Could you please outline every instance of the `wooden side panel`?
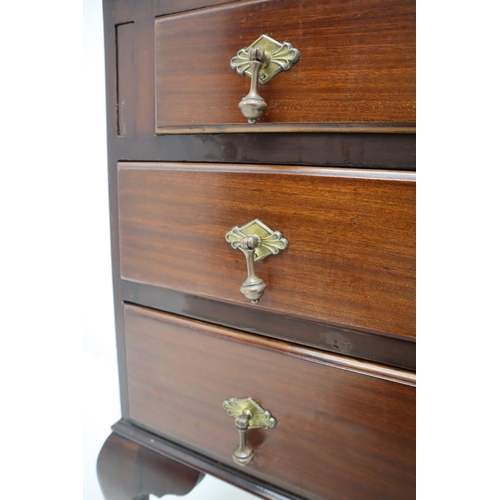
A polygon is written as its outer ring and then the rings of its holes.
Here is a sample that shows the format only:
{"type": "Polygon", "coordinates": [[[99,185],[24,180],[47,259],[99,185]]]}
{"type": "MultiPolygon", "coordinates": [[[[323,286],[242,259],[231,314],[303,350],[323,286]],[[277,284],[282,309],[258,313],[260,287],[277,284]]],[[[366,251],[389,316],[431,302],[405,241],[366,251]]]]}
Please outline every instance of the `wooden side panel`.
{"type": "Polygon", "coordinates": [[[118,135],[125,136],[133,136],[136,132],[136,87],[135,56],[135,30],[134,23],[128,23],[116,26],[117,73],[117,86],[118,90],[117,95],[118,135]]]}
{"type": "Polygon", "coordinates": [[[354,171],[297,167],[219,166],[166,163],[135,164],[120,163],[118,171],[121,277],[245,305],[355,328],[415,337],[415,183],[410,181],[364,178],[354,171]],[[232,249],[225,239],[225,234],[235,226],[242,226],[256,217],[276,231],[280,231],[289,242],[289,248],[277,256],[272,256],[256,264],[257,275],[267,282],[267,289],[259,304],[253,306],[238,290],[246,276],[246,265],[243,253],[232,249]]]}
{"type": "Polygon", "coordinates": [[[221,130],[232,131],[228,124],[240,124],[239,130],[255,131],[276,129],[307,130],[313,125],[343,122],[384,123],[415,122],[415,5],[413,0],[368,0],[361,2],[353,0],[252,0],[188,13],[157,18],[155,29],[156,91],[156,133],[167,133],[179,128],[190,129],[202,126],[222,126],[221,130]],[[250,78],[238,76],[229,66],[229,61],[242,48],[256,40],[262,34],[267,34],[280,42],[289,41],[301,51],[301,58],[290,71],[280,74],[268,84],[260,87],[261,94],[268,104],[268,109],[257,125],[247,125],[238,107],[239,101],[248,93],[250,78]]]}
{"type": "Polygon", "coordinates": [[[255,451],[255,459],[245,468],[245,472],[310,499],[402,500],[415,498],[415,388],[404,381],[406,376],[403,371],[400,383],[365,374],[360,363],[357,372],[335,366],[339,357],[274,340],[265,339],[133,306],[125,306],[126,345],[131,419],[172,439],[202,452],[228,465],[232,465],[231,453],[239,441],[233,418],[227,415],[221,405],[227,398],[251,396],[277,419],[277,426],[269,430],[256,429],[248,432],[248,439],[255,451]]]}

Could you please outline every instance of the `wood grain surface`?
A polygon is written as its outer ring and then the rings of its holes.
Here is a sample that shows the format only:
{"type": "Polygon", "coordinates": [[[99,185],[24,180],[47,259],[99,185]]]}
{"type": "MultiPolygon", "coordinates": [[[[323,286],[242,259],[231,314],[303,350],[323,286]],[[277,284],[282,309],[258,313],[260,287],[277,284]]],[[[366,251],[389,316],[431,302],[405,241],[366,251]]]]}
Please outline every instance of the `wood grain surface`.
{"type": "MultiPolygon", "coordinates": [[[[416,171],[416,136],[404,134],[330,133],[302,133],[288,134],[284,133],[262,134],[231,134],[220,133],[216,134],[155,135],[120,136],[109,145],[116,160],[133,161],[169,161],[221,163],[305,165],[368,169],[405,170],[416,171]]],[[[116,161],[113,168],[116,169],[116,161]]]]}
{"type": "Polygon", "coordinates": [[[199,9],[238,1],[240,0],[154,0],[154,8],[155,16],[163,15],[190,10],[199,9]]]}
{"type": "Polygon", "coordinates": [[[415,192],[414,173],[392,173],[294,167],[177,164],[173,163],[120,163],[118,169],[120,252],[122,278],[147,283],[240,304],[251,305],[238,289],[246,277],[246,265],[243,253],[233,249],[225,240],[225,232],[258,218],[289,241],[289,248],[277,256],[272,256],[256,264],[256,272],[268,285],[260,303],[253,307],[368,331],[415,337],[415,192]]]}
{"type": "Polygon", "coordinates": [[[239,303],[226,302],[153,285],[122,279],[121,283],[122,297],[125,302],[141,305],[190,318],[224,326],[255,334],[278,339],[335,353],[414,371],[416,367],[416,339],[411,337],[374,334],[349,328],[344,328],[323,322],[300,319],[260,308],[256,308],[250,302],[246,307],[239,303]]]}
{"type": "Polygon", "coordinates": [[[247,473],[310,499],[410,499],[415,497],[415,398],[414,375],[398,370],[389,370],[366,363],[349,366],[342,357],[250,335],[133,306],[125,306],[125,328],[130,407],[130,416],[133,421],[233,467],[231,455],[239,440],[233,418],[228,416],[221,405],[226,398],[251,396],[277,419],[277,427],[268,430],[256,429],[248,432],[248,439],[255,451],[255,459],[244,469],[247,473]]]}
{"type": "Polygon", "coordinates": [[[238,131],[266,129],[279,130],[278,124],[293,124],[288,130],[321,129],[321,124],[344,122],[376,123],[415,122],[415,4],[413,0],[368,0],[361,2],[351,0],[252,0],[180,14],[156,18],[155,28],[156,94],[156,133],[168,133],[176,129],[247,123],[237,105],[249,90],[250,78],[238,76],[229,66],[229,61],[240,49],[249,45],[264,33],[281,42],[288,41],[301,52],[301,58],[289,71],[279,75],[266,85],[258,87],[262,96],[268,104],[268,109],[256,126],[246,125],[238,131]]]}

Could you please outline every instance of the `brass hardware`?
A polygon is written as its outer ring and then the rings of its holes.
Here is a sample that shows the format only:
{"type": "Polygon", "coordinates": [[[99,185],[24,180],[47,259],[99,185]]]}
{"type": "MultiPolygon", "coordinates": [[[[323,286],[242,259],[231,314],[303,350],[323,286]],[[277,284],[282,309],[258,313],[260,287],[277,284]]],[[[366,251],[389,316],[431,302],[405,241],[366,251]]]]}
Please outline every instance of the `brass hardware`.
{"type": "Polygon", "coordinates": [[[270,255],[276,255],[288,247],[288,241],[277,231],[273,231],[258,219],[256,219],[241,227],[234,226],[232,230],[226,233],[225,239],[231,244],[232,248],[241,250],[244,254],[246,259],[248,275],[247,278],[240,287],[240,291],[253,303],[257,303],[262,296],[266,287],[266,283],[255,274],[254,262],[262,260],[270,255]]]}
{"type": "Polygon", "coordinates": [[[258,83],[264,85],[282,71],[288,71],[294,63],[298,61],[301,53],[288,42],[280,43],[266,35],[261,35],[259,38],[246,48],[240,50],[235,57],[231,59],[230,64],[231,68],[236,71],[241,76],[245,75],[251,77],[250,89],[249,94],[240,101],[239,107],[243,114],[247,119],[249,123],[253,124],[260,118],[267,107],[267,102],[258,94],[258,83]]]}
{"type": "Polygon", "coordinates": [[[234,398],[224,401],[222,405],[229,415],[235,418],[235,422],[239,435],[239,446],[234,450],[232,455],[234,462],[242,466],[246,465],[251,462],[254,456],[254,451],[246,442],[246,432],[248,429],[259,428],[268,429],[274,427],[277,423],[275,419],[269,412],[258,405],[251,397],[238,399],[234,398]]]}

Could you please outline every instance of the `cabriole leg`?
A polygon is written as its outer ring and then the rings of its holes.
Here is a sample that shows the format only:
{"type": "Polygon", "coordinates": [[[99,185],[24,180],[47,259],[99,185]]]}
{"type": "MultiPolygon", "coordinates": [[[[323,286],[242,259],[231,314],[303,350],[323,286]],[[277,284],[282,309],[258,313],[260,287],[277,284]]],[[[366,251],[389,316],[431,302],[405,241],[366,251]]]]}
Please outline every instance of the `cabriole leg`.
{"type": "Polygon", "coordinates": [[[153,494],[160,498],[165,495],[174,495],[181,496],[190,492],[203,478],[204,474],[197,471],[113,433],[112,433],[103,446],[100,452],[97,463],[97,473],[100,486],[106,500],[149,500],[149,494],[153,494]]]}

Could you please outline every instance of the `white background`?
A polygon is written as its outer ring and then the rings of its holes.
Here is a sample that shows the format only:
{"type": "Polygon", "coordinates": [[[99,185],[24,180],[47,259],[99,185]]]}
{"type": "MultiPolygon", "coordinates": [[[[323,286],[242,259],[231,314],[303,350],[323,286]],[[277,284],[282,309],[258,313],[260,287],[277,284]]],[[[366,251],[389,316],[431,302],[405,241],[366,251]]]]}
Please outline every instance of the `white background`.
{"type": "MultiPolygon", "coordinates": [[[[1,158],[0,197],[0,339],[0,421],[2,453],[2,498],[76,499],[101,500],[94,474],[95,455],[119,415],[112,306],[107,194],[101,16],[99,1],[85,1],[82,20],[82,3],[70,0],[6,1],[2,5],[0,96],[1,158]]],[[[418,3],[418,114],[419,120],[418,249],[418,350],[419,382],[417,412],[418,498],[490,499],[499,497],[498,467],[499,431],[497,403],[499,392],[499,217],[499,131],[498,8],[495,2],[460,2],[418,3]]],[[[217,489],[202,496],[198,498],[225,498],[217,489]]]]}

